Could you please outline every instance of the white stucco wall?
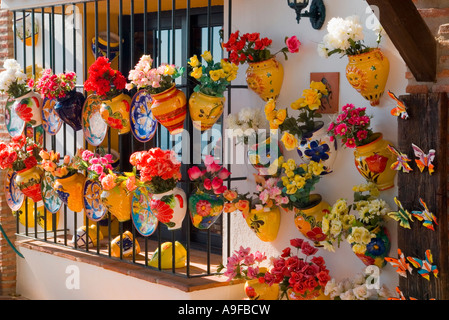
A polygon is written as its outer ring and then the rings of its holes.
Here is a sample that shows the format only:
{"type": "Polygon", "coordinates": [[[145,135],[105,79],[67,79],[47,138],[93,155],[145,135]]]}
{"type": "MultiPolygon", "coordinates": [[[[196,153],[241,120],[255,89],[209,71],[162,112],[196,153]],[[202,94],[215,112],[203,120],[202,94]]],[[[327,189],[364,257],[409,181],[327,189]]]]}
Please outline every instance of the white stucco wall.
{"type": "MultiPolygon", "coordinates": [[[[325,60],[317,55],[317,45],[326,33],[327,22],[333,17],[346,17],[352,15],[358,15],[365,28],[366,44],[375,46],[375,37],[367,28],[373,19],[367,12],[368,5],[365,1],[345,0],[324,0],[326,8],[326,20],[322,30],[314,30],[311,25],[309,19],[303,18],[297,25],[295,12],[289,8],[286,1],[256,0],[234,0],[232,6],[232,21],[231,32],[239,30],[243,33],[259,32],[261,36],[273,39],[272,50],[276,51],[283,47],[284,37],[296,35],[302,43],[300,54],[290,54],[287,62],[282,55],[278,55],[278,59],[284,66],[284,82],[277,105],[281,108],[289,108],[290,104],[302,95],[302,90],[309,87],[310,72],[340,72],[340,108],[349,102],[358,107],[367,107],[367,113],[372,115],[372,129],[383,133],[384,138],[395,144],[397,143],[397,118],[390,115],[390,110],[395,106],[394,101],[385,94],[379,106],[373,107],[357,92],[350,86],[345,76],[345,68],[348,61],[347,57],[340,58],[337,54],[325,60]]],[[[294,212],[282,213],[280,229],[276,240],[270,243],[263,242],[253,233],[239,214],[233,214],[231,229],[232,238],[231,243],[232,249],[238,249],[240,245],[264,252],[269,256],[277,256],[289,244],[289,240],[295,238],[304,238],[294,225],[294,212]]],[[[354,166],[353,150],[339,147],[337,158],[334,164],[334,172],[323,177],[316,187],[315,193],[320,193],[328,203],[332,204],[339,198],[353,199],[352,186],[365,182],[354,166]]],[[[353,253],[348,243],[344,241],[334,254],[321,248],[317,254],[323,256],[330,271],[330,275],[338,280],[363,272],[365,266],[353,253]]],[[[391,90],[398,96],[405,93],[406,81],[405,76],[406,68],[405,64],[387,35],[381,42],[381,48],[390,61],[390,72],[386,90],[391,90]]],[[[242,107],[257,107],[263,109],[265,104],[255,93],[248,90],[233,89],[232,94],[232,113],[238,112],[242,107]]],[[[252,176],[256,171],[249,165],[233,165],[232,170],[234,176],[245,175],[249,176],[249,181],[233,184],[243,191],[255,186],[252,176]]],[[[385,283],[392,292],[397,285],[398,277],[392,266],[388,265],[381,270],[381,283],[385,283]]],[[[392,240],[391,256],[396,256],[397,245],[396,222],[392,221],[387,224],[392,240]]],[[[392,208],[396,208],[393,198],[397,193],[397,186],[382,192],[381,196],[392,208]]],[[[248,64],[240,65],[239,78],[232,84],[245,84],[245,72],[248,64]]],[[[293,157],[297,162],[300,159],[295,150],[284,154],[286,158],[293,157]]],[[[332,118],[324,114],[325,128],[332,118]]],[[[225,26],[226,34],[229,26],[225,26]]],[[[225,36],[225,42],[229,37],[225,36]]]]}

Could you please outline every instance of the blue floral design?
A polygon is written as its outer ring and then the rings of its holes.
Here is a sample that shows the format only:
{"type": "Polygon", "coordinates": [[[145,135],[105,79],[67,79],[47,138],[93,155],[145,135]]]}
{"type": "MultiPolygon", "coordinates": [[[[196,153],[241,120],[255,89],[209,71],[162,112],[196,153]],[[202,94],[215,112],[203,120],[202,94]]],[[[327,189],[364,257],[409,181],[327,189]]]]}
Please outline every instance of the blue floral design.
{"type": "Polygon", "coordinates": [[[329,159],[329,155],[330,149],[329,145],[323,142],[319,143],[317,143],[319,142],[315,140],[311,142],[310,142],[307,147],[304,151],[305,156],[306,156],[315,162],[325,161],[329,159]]]}
{"type": "Polygon", "coordinates": [[[385,245],[382,239],[380,238],[375,238],[371,240],[371,241],[367,246],[367,253],[374,256],[378,256],[384,254],[384,253],[386,249],[385,245]]]}

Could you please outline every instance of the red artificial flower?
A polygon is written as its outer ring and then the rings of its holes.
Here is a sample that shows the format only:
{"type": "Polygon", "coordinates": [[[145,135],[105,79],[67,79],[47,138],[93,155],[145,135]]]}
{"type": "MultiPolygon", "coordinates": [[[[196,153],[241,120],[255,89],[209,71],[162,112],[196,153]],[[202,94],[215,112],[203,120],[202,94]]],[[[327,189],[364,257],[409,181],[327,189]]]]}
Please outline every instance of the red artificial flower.
{"type": "Polygon", "coordinates": [[[28,122],[32,119],[33,114],[32,112],[32,108],[28,107],[28,106],[26,103],[22,103],[17,106],[15,110],[17,114],[23,121],[28,122]]]}
{"type": "Polygon", "coordinates": [[[38,162],[37,161],[35,157],[33,156],[31,156],[29,157],[25,159],[24,158],[24,163],[27,169],[31,168],[36,166],[38,162]]]}

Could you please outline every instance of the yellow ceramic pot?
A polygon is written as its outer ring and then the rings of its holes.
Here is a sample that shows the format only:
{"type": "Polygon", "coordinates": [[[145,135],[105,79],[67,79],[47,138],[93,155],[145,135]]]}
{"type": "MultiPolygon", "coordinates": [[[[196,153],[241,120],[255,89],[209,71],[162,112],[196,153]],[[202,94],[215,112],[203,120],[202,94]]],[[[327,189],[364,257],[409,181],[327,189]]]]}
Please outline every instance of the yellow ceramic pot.
{"type": "Polygon", "coordinates": [[[165,127],[166,127],[170,134],[174,135],[182,132],[187,111],[187,103],[185,94],[174,85],[171,88],[161,93],[151,95],[153,102],[151,110],[154,118],[165,127]]]}
{"type": "Polygon", "coordinates": [[[39,166],[34,166],[34,167],[18,171],[15,178],[16,185],[17,185],[24,195],[30,198],[35,202],[42,200],[41,182],[43,175],[43,171],[39,166]]]}
{"type": "Polygon", "coordinates": [[[246,296],[251,300],[279,300],[279,284],[276,283],[271,285],[271,286],[266,283],[261,283],[256,279],[252,279],[245,282],[244,288],[246,296]]]}
{"type": "Polygon", "coordinates": [[[275,59],[276,58],[272,58],[264,61],[249,63],[249,66],[246,72],[246,81],[250,89],[256,93],[265,101],[272,99],[276,100],[280,93],[281,88],[283,83],[284,71],[282,64],[275,59]]]}
{"type": "Polygon", "coordinates": [[[387,147],[387,145],[392,143],[383,139],[382,133],[374,133],[372,142],[362,146],[356,147],[354,151],[355,163],[356,167],[359,172],[367,181],[375,183],[380,191],[381,191],[394,187],[394,181],[397,171],[392,169],[391,168],[392,163],[396,161],[396,157],[391,153],[387,147]]]}
{"type": "MultiPolygon", "coordinates": [[[[161,244],[161,269],[171,269],[173,261],[172,248],[172,242],[166,242],[161,244]]],[[[183,245],[179,242],[175,240],[175,268],[180,268],[185,267],[186,262],[187,252],[183,245]]],[[[157,268],[159,267],[159,251],[157,248],[151,259],[148,263],[148,265],[157,268]]]]}
{"type": "Polygon", "coordinates": [[[126,94],[123,93],[110,100],[106,100],[102,102],[100,109],[100,113],[103,119],[111,128],[119,130],[119,134],[124,134],[129,132],[131,127],[130,126],[129,112],[132,99],[126,94]]]}
{"type": "Polygon", "coordinates": [[[387,57],[383,55],[382,51],[377,48],[366,53],[348,56],[349,62],[346,68],[346,75],[347,79],[353,88],[357,91],[366,99],[370,101],[371,106],[377,106],[384,92],[389,73],[389,61],[387,57]]]}
{"type": "Polygon", "coordinates": [[[320,242],[326,240],[326,235],[322,231],[322,219],[325,214],[329,212],[330,205],[322,199],[321,195],[316,194],[312,194],[310,197],[310,205],[304,208],[294,208],[295,214],[294,219],[295,225],[300,232],[307,238],[314,242],[315,247],[321,246],[320,242]]]}
{"type": "Polygon", "coordinates": [[[58,195],[61,200],[67,205],[69,209],[75,212],[82,212],[84,208],[83,205],[83,188],[85,180],[85,176],[81,173],[77,172],[75,173],[63,178],[56,179],[54,184],[54,188],[58,195]]]}
{"type": "MultiPolygon", "coordinates": [[[[125,231],[122,235],[122,240],[121,242],[120,235],[115,238],[111,241],[111,256],[116,257],[120,257],[120,249],[122,245],[122,256],[125,257],[131,257],[133,254],[134,249],[133,248],[133,236],[131,232],[129,231],[125,231]],[[121,244],[123,241],[123,245],[121,244]]],[[[140,246],[138,242],[139,241],[135,241],[135,253],[136,255],[140,253],[140,246]]]]}
{"type": "Polygon", "coordinates": [[[295,293],[292,289],[288,289],[287,292],[287,296],[288,300],[330,300],[330,297],[325,295],[322,289],[311,291],[313,292],[308,292],[304,295],[298,294],[300,293],[295,293]]]}
{"type": "Polygon", "coordinates": [[[87,242],[87,236],[89,240],[89,243],[88,241],[89,246],[96,246],[98,241],[103,239],[103,234],[99,230],[97,236],[97,228],[96,224],[91,224],[86,230],[86,226],[81,226],[81,227],[77,229],[76,234],[73,236],[72,241],[73,243],[77,242],[77,246],[80,247],[85,247],[87,242]]]}
{"type": "Polygon", "coordinates": [[[103,204],[107,207],[111,214],[117,218],[119,222],[127,221],[131,219],[132,197],[133,195],[130,191],[129,193],[123,183],[110,190],[103,190],[100,197],[103,204]]]}
{"type": "Polygon", "coordinates": [[[280,224],[281,216],[279,207],[275,206],[271,208],[265,208],[261,210],[252,209],[245,218],[248,225],[255,233],[259,239],[265,242],[270,242],[275,240],[277,236],[280,224]]]}
{"type": "Polygon", "coordinates": [[[210,129],[222,115],[224,109],[225,97],[217,97],[204,94],[200,92],[195,92],[190,96],[189,103],[189,110],[193,125],[197,130],[204,131],[210,129]]]}
{"type": "Polygon", "coordinates": [[[36,203],[36,207],[34,202],[30,198],[26,201],[23,201],[21,208],[17,211],[13,211],[13,215],[17,217],[19,221],[22,225],[30,228],[34,228],[35,224],[35,212],[37,215],[37,222],[40,227],[49,231],[53,231],[53,216],[55,216],[55,230],[59,223],[59,211],[53,214],[47,211],[46,218],[45,215],[45,209],[44,205],[42,201],[36,203]]]}

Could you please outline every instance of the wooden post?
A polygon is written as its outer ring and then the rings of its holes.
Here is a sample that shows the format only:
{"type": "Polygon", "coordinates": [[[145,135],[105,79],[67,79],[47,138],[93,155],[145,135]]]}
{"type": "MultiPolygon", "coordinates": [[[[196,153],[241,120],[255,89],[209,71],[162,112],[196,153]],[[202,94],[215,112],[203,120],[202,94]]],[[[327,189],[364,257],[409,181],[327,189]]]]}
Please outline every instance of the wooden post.
{"type": "Polygon", "coordinates": [[[430,211],[436,215],[438,224],[433,231],[423,226],[422,222],[414,218],[410,229],[401,228],[398,223],[398,246],[406,257],[410,256],[425,260],[425,250],[430,249],[433,256],[433,264],[437,266],[439,271],[438,278],[431,274],[428,281],[417,273],[418,269],[413,268],[412,274],[408,274],[406,278],[400,277],[399,286],[406,297],[427,300],[433,298],[440,300],[449,300],[448,271],[449,264],[448,239],[447,176],[448,134],[448,98],[446,93],[432,93],[430,94],[416,94],[399,97],[407,107],[409,119],[405,120],[398,118],[398,149],[410,157],[413,171],[407,174],[400,172],[398,176],[398,199],[409,212],[422,210],[419,198],[423,199],[430,211]],[[421,173],[415,162],[415,157],[412,147],[412,142],[426,153],[433,148],[437,153],[434,161],[435,171],[431,176],[427,168],[421,173]]]}

